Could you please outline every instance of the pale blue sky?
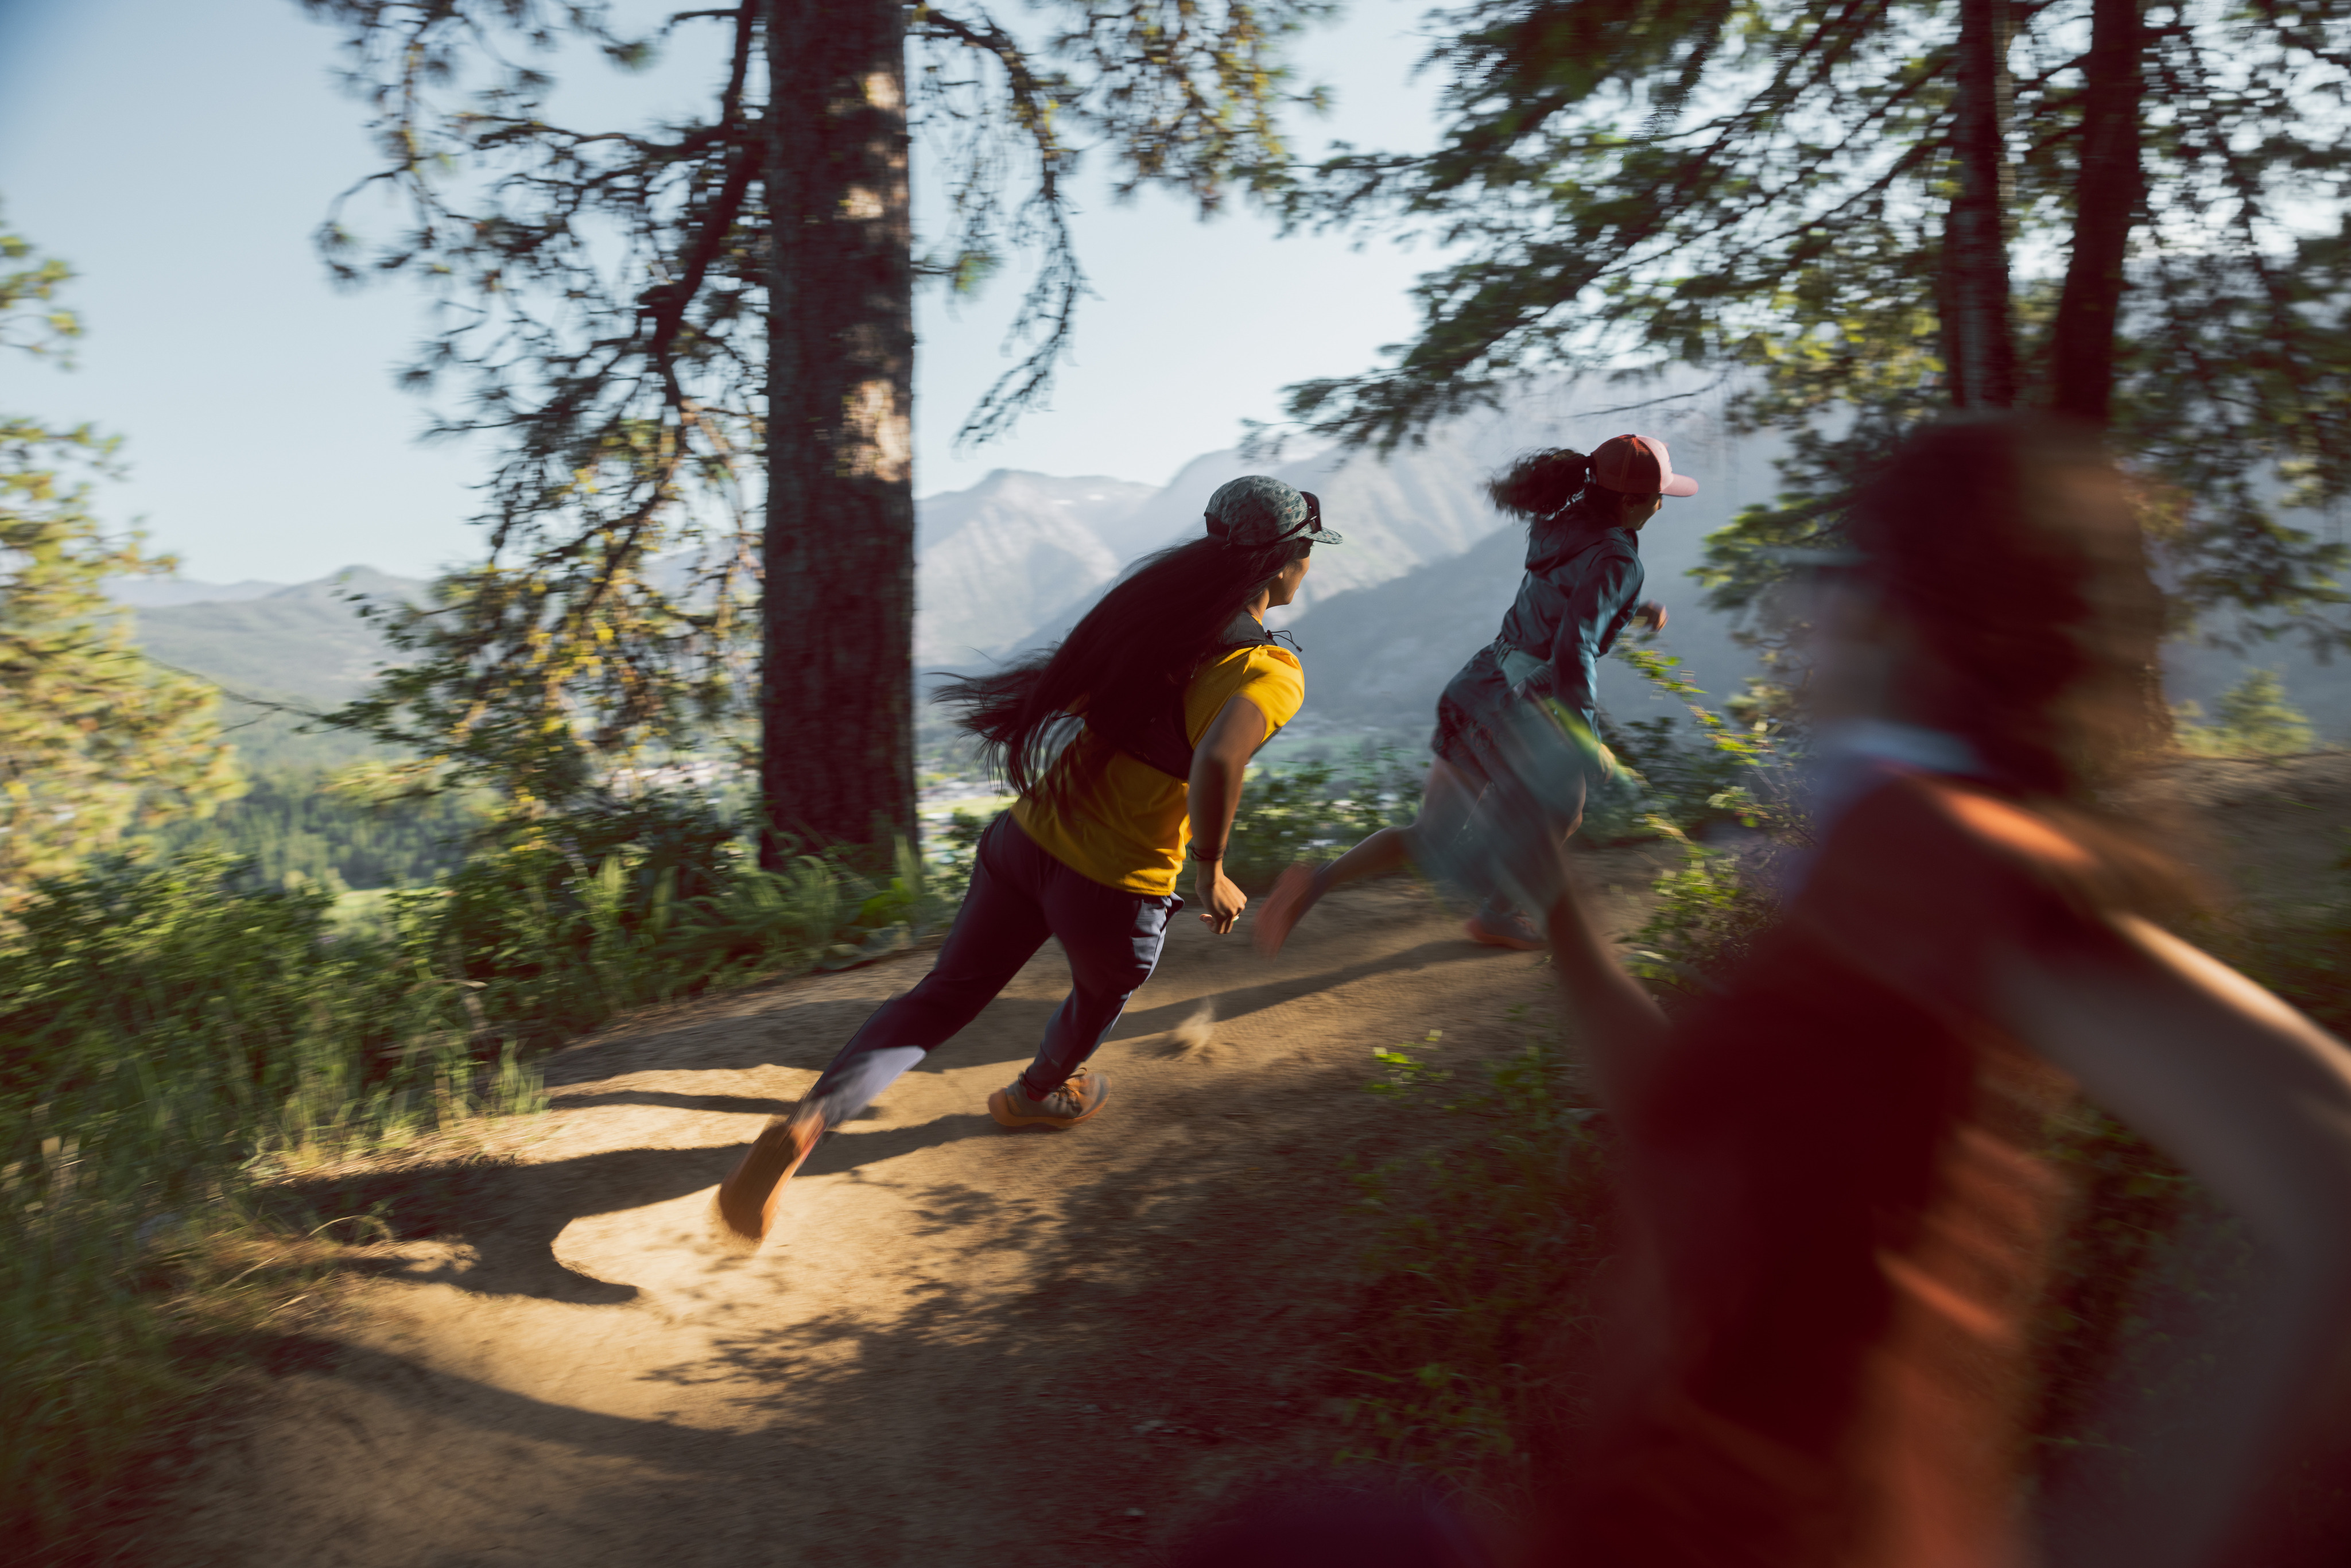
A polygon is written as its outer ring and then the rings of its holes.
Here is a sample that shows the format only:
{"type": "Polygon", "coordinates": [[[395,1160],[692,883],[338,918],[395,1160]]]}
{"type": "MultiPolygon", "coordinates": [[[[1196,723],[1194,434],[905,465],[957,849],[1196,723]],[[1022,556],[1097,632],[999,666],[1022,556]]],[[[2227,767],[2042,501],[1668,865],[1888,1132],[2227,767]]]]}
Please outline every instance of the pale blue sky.
{"type": "MultiPolygon", "coordinates": [[[[62,423],[89,419],[125,436],[131,477],[105,487],[101,512],[118,525],[139,517],[195,579],[301,580],[356,561],[417,574],[468,556],[479,454],[416,443],[424,406],[392,387],[392,370],[426,325],[423,298],[401,283],[341,294],[328,287],[308,239],[331,197],[370,165],[360,106],[332,84],[336,37],[285,0],[0,0],[0,193],[9,225],[82,273],[69,298],[89,326],[77,372],[0,361],[0,405],[62,423]]],[[[1243,417],[1272,417],[1286,382],[1363,369],[1412,325],[1405,292],[1428,256],[1326,237],[1278,239],[1266,219],[1240,212],[1205,225],[1162,196],[1117,206],[1097,193],[1078,224],[1081,255],[1094,288],[1052,402],[999,443],[957,455],[950,441],[966,411],[998,371],[1015,280],[952,313],[929,294],[922,302],[916,417],[918,492],[963,488],[998,466],[1164,482],[1189,457],[1235,442],[1243,417]]],[[[1338,90],[1337,113],[1301,127],[1310,146],[1332,135],[1389,147],[1427,138],[1432,82],[1408,82],[1419,5],[1362,0],[1343,25],[1301,40],[1303,71],[1338,90]]],[[[695,87],[684,60],[665,72],[590,89],[672,102],[695,87]]]]}

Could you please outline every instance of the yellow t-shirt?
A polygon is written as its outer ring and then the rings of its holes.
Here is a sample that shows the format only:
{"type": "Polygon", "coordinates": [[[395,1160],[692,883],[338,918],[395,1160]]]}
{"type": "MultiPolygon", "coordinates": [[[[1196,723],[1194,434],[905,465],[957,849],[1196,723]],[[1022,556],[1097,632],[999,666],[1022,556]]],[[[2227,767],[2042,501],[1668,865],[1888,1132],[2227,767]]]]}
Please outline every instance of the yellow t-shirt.
{"type": "MultiPolygon", "coordinates": [[[[1162,896],[1175,893],[1190,832],[1186,807],[1187,785],[1111,746],[1090,730],[1081,730],[1056,768],[1081,767],[1092,776],[1058,807],[1036,796],[1025,796],[1012,806],[1012,816],[1027,834],[1054,858],[1093,881],[1131,893],[1162,896]]],[[[1194,676],[1184,697],[1186,740],[1195,746],[1231,696],[1246,695],[1263,714],[1270,732],[1293,718],[1304,700],[1302,667],[1290,651],[1268,644],[1234,649],[1194,676]]]]}

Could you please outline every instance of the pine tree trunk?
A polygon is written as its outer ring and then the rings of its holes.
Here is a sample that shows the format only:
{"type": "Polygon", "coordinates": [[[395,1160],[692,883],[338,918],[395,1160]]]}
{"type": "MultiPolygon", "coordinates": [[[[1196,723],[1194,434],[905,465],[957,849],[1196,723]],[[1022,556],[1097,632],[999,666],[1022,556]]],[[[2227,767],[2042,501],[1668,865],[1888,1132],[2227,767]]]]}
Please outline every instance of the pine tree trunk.
{"type": "Polygon", "coordinates": [[[2093,0],[2091,48],[2084,65],[2086,80],[2072,250],[2052,338],[2053,409],[2103,425],[2110,416],[2119,306],[2124,290],[2127,242],[2145,196],[2139,124],[2143,96],[2141,0],[2093,0]]]}
{"type": "Polygon", "coordinates": [[[2011,79],[2007,62],[2012,31],[2005,0],[1960,0],[1954,147],[1958,166],[1958,192],[1947,218],[1941,286],[1941,335],[1952,402],[1960,409],[2008,408],[2015,400],[2017,377],[2005,229],[2012,186],[2005,137],[2011,116],[2011,79]]]}
{"type": "Polygon", "coordinates": [[[771,242],[768,384],[768,510],[764,553],[761,786],[767,824],[761,860],[772,867],[796,846],[875,844],[916,832],[912,724],[914,557],[911,433],[913,338],[904,8],[898,0],[770,0],[767,47],[771,85],[765,179],[771,242]]]}

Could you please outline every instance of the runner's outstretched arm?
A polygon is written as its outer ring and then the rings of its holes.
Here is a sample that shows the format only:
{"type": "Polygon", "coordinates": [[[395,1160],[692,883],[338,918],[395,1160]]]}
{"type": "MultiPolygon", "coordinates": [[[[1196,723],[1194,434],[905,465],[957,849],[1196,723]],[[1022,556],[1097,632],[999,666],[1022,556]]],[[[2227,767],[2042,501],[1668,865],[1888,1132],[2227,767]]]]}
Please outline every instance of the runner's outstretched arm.
{"type": "Polygon", "coordinates": [[[2147,1458],[2129,1505],[2060,1511],[2049,1559],[2086,1568],[2173,1568],[2253,1560],[2247,1549],[2263,1531],[2266,1484],[2298,1458],[2340,1459],[2345,1433],[2327,1425],[2344,1419],[2351,1370],[2351,1050],[2276,997],[2208,955],[2143,920],[2124,917],[2066,949],[2015,943],[2001,955],[1993,977],[2001,1015],[2020,1038],[2076,1079],[2092,1099],[2178,1159],[2252,1228],[2274,1263],[2252,1289],[2252,1323],[2232,1339],[2192,1421],[2124,1438],[2147,1458]]]}
{"type": "Polygon", "coordinates": [[[1637,1075],[1663,1044],[1667,1026],[1661,1009],[1637,980],[1625,970],[1610,945],[1594,925],[1562,852],[1558,895],[1547,912],[1546,921],[1563,1011],[1572,1038],[1595,1074],[1604,1103],[1613,1108],[1622,1105],[1637,1075]]]}
{"type": "Polygon", "coordinates": [[[1264,713],[1246,695],[1234,695],[1226,704],[1196,745],[1187,796],[1196,896],[1201,904],[1200,918],[1220,935],[1228,933],[1248,904],[1246,896],[1223,873],[1223,855],[1240,799],[1247,765],[1268,735],[1264,713]]]}

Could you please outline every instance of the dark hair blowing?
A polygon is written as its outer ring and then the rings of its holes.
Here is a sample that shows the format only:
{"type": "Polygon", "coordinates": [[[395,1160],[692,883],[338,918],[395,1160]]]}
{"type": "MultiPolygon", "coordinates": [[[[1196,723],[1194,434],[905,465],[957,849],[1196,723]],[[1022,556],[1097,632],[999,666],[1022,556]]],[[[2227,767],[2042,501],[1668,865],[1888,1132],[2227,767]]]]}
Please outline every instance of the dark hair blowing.
{"type": "Polygon", "coordinates": [[[1591,481],[1592,461],[1589,455],[1566,448],[1547,448],[1523,453],[1486,484],[1487,495],[1498,508],[1529,522],[1531,528],[1540,528],[1593,487],[1591,481]]]}
{"type": "Polygon", "coordinates": [[[1924,722],[1967,738],[2008,790],[2084,805],[2157,740],[2154,674],[2164,619],[2128,486],[2093,430],[2054,418],[2005,415],[1947,420],[1914,435],[1861,491],[1848,523],[1862,577],[1876,588],[1885,611],[1906,625],[1935,660],[1933,688],[1911,694],[1924,722]]]}
{"type": "Polygon", "coordinates": [[[1071,782],[1052,775],[1054,760],[1089,711],[1140,712],[1174,701],[1219,644],[1228,627],[1287,566],[1311,552],[1311,540],[1292,539],[1254,549],[1205,537],[1144,557],[1111,587],[1061,643],[999,670],[946,683],[932,700],[959,709],[956,725],[984,741],[988,763],[1018,794],[1071,782]]]}

